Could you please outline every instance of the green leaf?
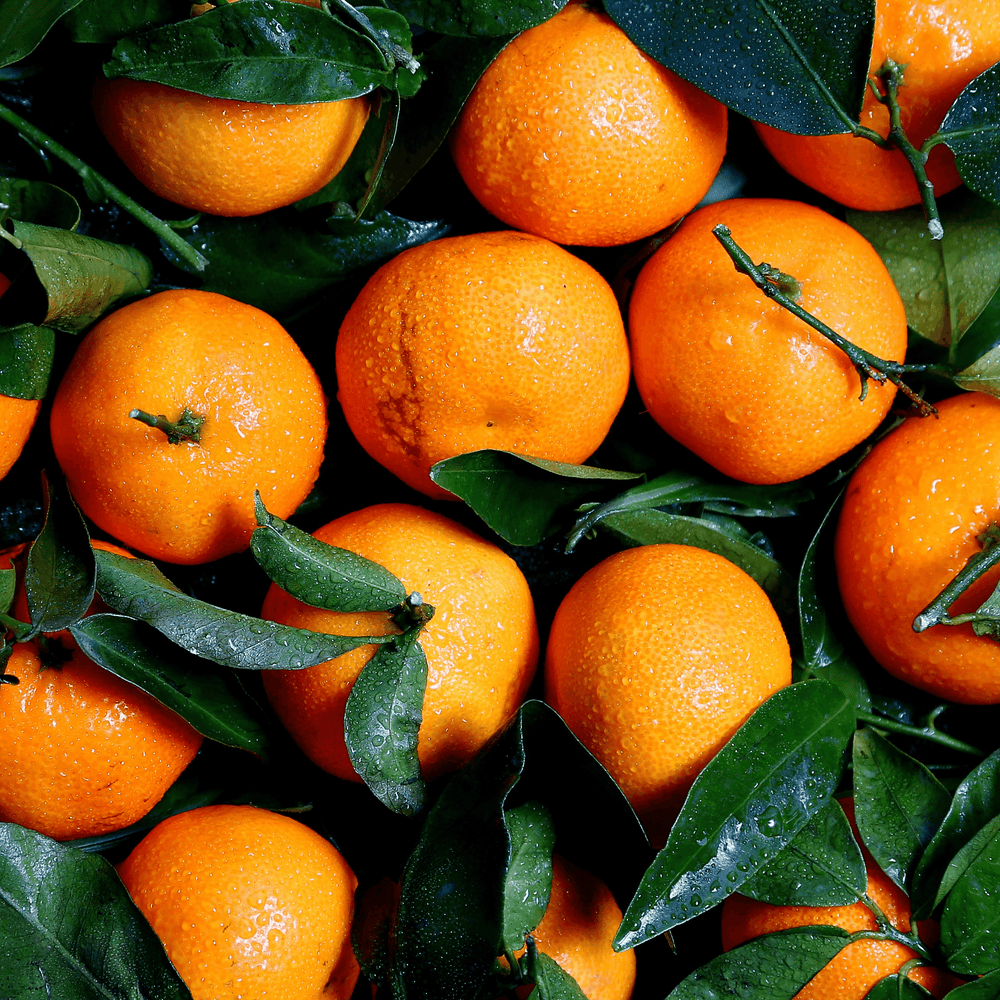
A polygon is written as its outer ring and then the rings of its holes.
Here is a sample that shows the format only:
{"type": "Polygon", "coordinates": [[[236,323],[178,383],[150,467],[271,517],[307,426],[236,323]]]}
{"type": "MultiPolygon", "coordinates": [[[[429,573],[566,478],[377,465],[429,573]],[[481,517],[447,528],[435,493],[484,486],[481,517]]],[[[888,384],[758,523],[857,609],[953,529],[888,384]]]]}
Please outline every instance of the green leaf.
{"type": "Polygon", "coordinates": [[[855,0],[819,7],[807,0],[771,0],[767,3],[737,0],[722,4],[705,4],[697,0],[661,0],[637,5],[633,0],[605,0],[605,9],[637,45],[649,55],[743,115],[787,131],[804,134],[832,134],[850,131],[848,122],[857,120],[863,101],[874,31],[874,0],[855,0]]]}
{"type": "Polygon", "coordinates": [[[12,567],[0,569],[0,613],[6,614],[10,609],[16,592],[17,580],[17,571],[12,567]]]}
{"type": "Polygon", "coordinates": [[[38,46],[58,19],[78,4],[81,0],[31,0],[30,4],[22,0],[0,0],[0,67],[11,65],[25,58],[38,46]]]}
{"type": "MultiPolygon", "coordinates": [[[[1000,345],[1000,291],[998,291],[966,332],[958,346],[955,363],[959,369],[967,369],[981,359],[985,364],[990,365],[989,357],[1000,345]]],[[[963,372],[962,377],[967,379],[970,374],[963,372]]]]}
{"type": "Polygon", "coordinates": [[[267,724],[262,712],[243,690],[235,676],[226,669],[215,667],[181,649],[164,644],[159,634],[149,626],[132,618],[109,614],[94,614],[70,626],[70,632],[84,653],[101,666],[144,691],[186,720],[203,736],[266,758],[268,749],[267,724]]]}
{"type": "Polygon", "coordinates": [[[7,177],[0,177],[0,220],[10,218],[70,231],[75,230],[80,223],[81,213],[79,204],[73,196],[61,188],[48,182],[7,177]]]}
{"type": "Polygon", "coordinates": [[[103,0],[82,0],[63,20],[62,25],[68,32],[73,41],[88,43],[112,43],[125,36],[176,21],[190,9],[189,5],[173,0],[131,0],[126,4],[108,4],[103,0]]]}
{"type": "Polygon", "coordinates": [[[389,641],[396,636],[336,636],[282,625],[224,609],[181,593],[150,561],[128,558],[111,552],[97,551],[96,555],[98,571],[97,591],[109,606],[122,614],[144,621],[191,654],[237,669],[297,669],[315,665],[364,645],[389,641]]]}
{"type": "Polygon", "coordinates": [[[329,220],[327,232],[313,232],[289,223],[289,215],[281,211],[250,219],[232,219],[206,216],[183,233],[185,239],[211,262],[205,272],[196,272],[168,250],[166,255],[173,263],[197,277],[200,288],[228,295],[278,316],[288,312],[326,289],[336,286],[355,270],[382,262],[407,248],[444,236],[448,229],[441,221],[413,222],[383,212],[371,219],[357,222],[337,217],[329,220]]]}
{"type": "Polygon", "coordinates": [[[23,324],[0,332],[0,394],[21,399],[42,399],[47,395],[55,352],[55,335],[51,329],[30,324],[23,324]]]}
{"type": "Polygon", "coordinates": [[[878,981],[867,994],[865,1000],[928,1000],[934,996],[918,983],[906,976],[890,975],[878,981]]]}
{"type": "Polygon", "coordinates": [[[996,890],[1000,882],[1000,819],[993,819],[958,855],[953,862],[959,872],[945,901],[941,916],[941,948],[950,969],[961,975],[982,975],[996,970],[1000,964],[1000,899],[996,890]]]}
{"type": "Polygon", "coordinates": [[[318,608],[343,612],[389,611],[401,604],[407,597],[406,590],[397,578],[378,564],[354,553],[322,542],[268,512],[255,491],[255,507],[258,526],[251,537],[251,549],[257,562],[277,585],[297,599],[318,608]]]}
{"type": "Polygon", "coordinates": [[[419,25],[427,30],[446,35],[467,37],[508,35],[523,31],[552,17],[565,5],[566,0],[392,0],[392,6],[411,23],[419,25]]]}
{"type": "Polygon", "coordinates": [[[929,843],[948,810],[950,799],[948,792],[923,764],[899,750],[872,729],[864,728],[855,735],[853,755],[856,820],[863,842],[878,863],[893,882],[906,892],[920,855],[929,843]]]}
{"type": "Polygon", "coordinates": [[[957,168],[965,184],[974,191],[995,203],[1000,205],[1000,65],[994,65],[972,80],[961,92],[944,118],[938,132],[955,155],[957,168]]]}
{"type": "Polygon", "coordinates": [[[44,503],[45,517],[41,532],[29,547],[25,575],[25,587],[33,635],[43,632],[56,632],[79,620],[87,611],[94,597],[96,575],[94,554],[85,522],[78,508],[62,484],[46,480],[44,503]]]}
{"type": "Polygon", "coordinates": [[[525,936],[536,928],[547,908],[552,883],[552,857],[555,841],[555,829],[551,814],[541,802],[533,801],[504,812],[503,816],[511,844],[511,855],[508,863],[504,891],[503,918],[503,939],[505,948],[515,952],[524,945],[525,936]]]}
{"type": "Polygon", "coordinates": [[[960,784],[955,792],[947,813],[919,860],[914,874],[910,896],[915,920],[928,918],[943,896],[938,890],[950,860],[981,828],[1000,815],[1000,750],[996,750],[978,765],[960,784]]]}
{"type": "Polygon", "coordinates": [[[438,463],[432,467],[430,474],[433,481],[462,499],[499,535],[514,545],[534,545],[560,529],[560,514],[573,509],[586,499],[605,494],[622,482],[642,478],[640,474],[611,471],[583,465],[574,465],[494,450],[486,449],[456,456],[438,463]]]}
{"type": "MultiPolygon", "coordinates": [[[[1000,208],[964,189],[940,200],[939,208],[946,235],[942,242],[931,239],[922,209],[918,207],[883,213],[847,211],[847,222],[872,243],[884,261],[903,300],[909,326],[922,337],[949,350],[949,358],[958,360],[960,343],[964,334],[990,301],[1000,285],[1000,208]]],[[[962,364],[971,364],[976,357],[965,357],[962,364]]]]}
{"type": "Polygon", "coordinates": [[[421,778],[417,747],[427,675],[427,662],[418,640],[419,628],[412,628],[379,649],[371,660],[363,667],[348,696],[344,715],[345,740],[352,765],[374,794],[392,811],[409,816],[420,812],[426,804],[426,788],[421,778]]]}
{"type": "Polygon", "coordinates": [[[668,1000],[722,1000],[734,997],[751,997],[755,1000],[791,1000],[807,982],[837,954],[849,940],[849,934],[841,928],[826,926],[809,926],[789,929],[759,937],[713,959],[690,975],[668,994],[668,1000]]]}
{"type": "Polygon", "coordinates": [[[200,16],[164,26],[119,41],[104,68],[105,76],[146,80],[213,97],[271,104],[296,104],[336,101],[369,93],[385,81],[390,68],[374,42],[325,12],[304,5],[260,0],[243,0],[236,4],[224,4],[200,16]]]}
{"type": "Polygon", "coordinates": [[[982,977],[957,987],[946,995],[950,1000],[996,1000],[1000,995],[1000,970],[996,970],[986,974],[982,977]]]}
{"type": "Polygon", "coordinates": [[[161,943],[131,900],[115,871],[103,858],[70,848],[14,824],[0,824],[0,935],[3,941],[4,962],[0,965],[0,996],[71,998],[75,1000],[138,1000],[154,996],[159,1000],[190,1000],[191,995],[169,962],[161,943]]]}
{"type": "Polygon", "coordinates": [[[535,953],[529,965],[529,974],[536,984],[536,990],[530,995],[533,1000],[587,1000],[587,998],[574,978],[545,953],[535,953]]]}
{"type": "MultiPolygon", "coordinates": [[[[84,329],[121,298],[136,295],[148,287],[152,279],[152,265],[145,255],[130,247],[109,243],[79,234],[22,221],[14,220],[12,235],[0,226],[0,235],[26,253],[45,292],[47,303],[45,315],[37,318],[38,324],[72,332],[84,329]]],[[[6,319],[8,304],[6,295],[0,302],[0,323],[6,319]]]]}
{"type": "Polygon", "coordinates": [[[829,799],[840,780],[846,744],[855,726],[853,706],[835,688],[823,681],[810,680],[782,689],[761,705],[697,777],[662,850],[644,876],[617,933],[616,948],[636,946],[718,904],[785,848],[829,799]]]}
{"type": "Polygon", "coordinates": [[[786,848],[772,861],[743,883],[740,889],[741,894],[775,905],[796,906],[837,906],[853,904],[863,898],[867,890],[867,872],[863,855],[843,810],[836,801],[831,801],[818,811],[786,848]]]}

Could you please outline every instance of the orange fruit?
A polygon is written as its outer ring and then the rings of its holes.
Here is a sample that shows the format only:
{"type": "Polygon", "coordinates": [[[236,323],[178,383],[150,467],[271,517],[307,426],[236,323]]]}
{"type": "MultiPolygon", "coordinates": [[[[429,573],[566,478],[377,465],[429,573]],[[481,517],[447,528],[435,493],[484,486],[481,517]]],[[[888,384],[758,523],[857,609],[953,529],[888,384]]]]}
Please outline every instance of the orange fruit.
{"type": "Polygon", "coordinates": [[[848,340],[881,358],[902,361],[908,340],[904,306],[888,272],[875,250],[855,230],[819,209],[791,201],[746,198],[717,203],[694,212],[644,266],[637,279],[630,303],[629,328],[636,385],[651,416],[667,433],[724,474],[752,484],[784,483],[814,472],[858,444],[875,430],[891,406],[896,387],[869,382],[866,401],[860,402],[860,377],[840,348],[760,292],[749,278],[739,273],[711,230],[720,223],[730,228],[734,240],[757,262],[765,261],[797,279],[801,287],[800,305],[848,340]]]}
{"type": "MultiPolygon", "coordinates": [[[[41,400],[29,400],[0,395],[0,480],[8,473],[20,455],[33,427],[41,406],[41,400]]],[[[10,282],[6,275],[0,274],[0,297],[9,288],[10,282]]]]}
{"type": "MultiPolygon", "coordinates": [[[[437,610],[419,637],[429,667],[417,748],[423,776],[429,780],[464,766],[517,710],[533,677],[538,654],[538,637],[533,602],[526,580],[514,561],[497,547],[456,522],[432,512],[404,504],[381,504],[342,516],[314,533],[319,540],[357,553],[384,566],[437,610]]],[[[349,760],[344,742],[343,711],[353,683],[376,648],[368,645],[320,665],[301,670],[262,672],[265,690],[281,721],[308,757],[325,770],[341,778],[359,780],[349,760]]],[[[304,604],[272,584],[263,604],[262,618],[332,634],[362,635],[398,632],[387,613],[354,614],[327,611],[304,604]]]]}
{"type": "MultiPolygon", "coordinates": [[[[727,951],[746,941],[764,934],[799,926],[833,925],[854,933],[867,930],[879,931],[875,915],[863,902],[834,907],[779,906],[757,901],[736,893],[725,900],[722,911],[722,948],[727,951]]],[[[898,971],[904,963],[918,957],[914,950],[899,942],[887,940],[860,939],[847,945],[796,994],[795,1000],[862,1000],[879,980],[898,971]]],[[[865,847],[861,844],[868,873],[867,894],[898,931],[909,932],[911,928],[909,899],[880,868],[865,847]]],[[[908,976],[939,999],[963,981],[944,970],[930,966],[918,966],[909,971],[908,976]]],[[[840,800],[860,844],[854,817],[853,799],[840,800]]],[[[929,921],[919,924],[920,939],[931,938],[937,925],[929,921]]]]}
{"type": "Polygon", "coordinates": [[[318,191],[338,173],[349,158],[370,114],[368,98],[362,97],[311,104],[275,105],[210,97],[152,82],[120,78],[97,80],[92,103],[98,127],[130,172],[154,194],[188,209],[224,216],[252,216],[290,204],[318,191]]]}
{"type": "Polygon", "coordinates": [[[54,396],[50,430],[56,455],[79,507],[104,531],[151,557],[184,564],[202,563],[246,548],[255,525],[253,490],[259,490],[269,511],[287,518],[308,495],[318,475],[326,434],[326,402],[318,377],[294,341],[276,321],[258,309],[214,293],[172,289],[132,303],[100,321],[82,341],[54,396]],[[186,409],[203,419],[199,443],[182,440],[172,444],[165,432],[129,416],[136,409],[177,421],[186,409]]]}
{"type": "Polygon", "coordinates": [[[214,805],[179,813],[158,824],[117,868],[136,906],[146,916],[195,1000],[258,1000],[349,1000],[360,971],[349,940],[357,878],[336,848],[315,831],[290,817],[245,805],[214,805]]]}
{"type": "Polygon", "coordinates": [[[750,576],[723,557],[690,545],[658,544],[629,549],[608,557],[581,577],[559,605],[550,632],[545,661],[545,698],[623,789],[655,846],[661,845],[695,777],[754,710],[773,693],[791,682],[791,660],[787,639],[767,596],[750,576]]]}
{"type": "Polygon", "coordinates": [[[18,678],[20,683],[0,685],[0,735],[5,749],[4,766],[0,770],[0,821],[19,823],[60,841],[120,830],[147,815],[197,753],[203,739],[188,723],[138,688],[108,672],[84,655],[69,636],[61,633],[45,645],[35,640],[16,644],[5,672],[18,678]]]}
{"type": "Polygon", "coordinates": [[[596,246],[618,245],[644,238],[676,222],[704,197],[721,165],[726,148],[727,108],[644,54],[596,4],[572,2],[547,21],[522,33],[500,53],[478,82],[449,138],[452,156],[471,193],[489,212],[510,226],[565,244],[596,246]]]}
{"type": "Polygon", "coordinates": [[[605,280],[587,264],[547,240],[523,233],[507,231],[441,239],[408,249],[381,267],[364,287],[344,319],[336,346],[338,397],[351,430],[369,454],[412,487],[434,497],[452,496],[429,479],[430,466],[454,455],[481,449],[497,449],[571,463],[584,462],[603,441],[625,398],[629,377],[628,347],[617,302],[605,280]]]}
{"type": "MultiPolygon", "coordinates": [[[[975,77],[1000,60],[1000,2],[994,0],[916,0],[906,3],[877,0],[875,29],[869,76],[873,75],[889,57],[906,67],[898,96],[902,125],[911,142],[919,148],[938,128],[957,95],[975,77]]],[[[824,136],[798,136],[755,122],[756,129],[765,146],[785,170],[814,189],[851,208],[869,211],[888,211],[920,203],[920,193],[911,168],[899,149],[883,150],[870,141],[847,134],[824,136]]],[[[951,151],[944,144],[932,148],[925,169],[939,197],[962,184],[951,151]]],[[[889,112],[867,88],[859,123],[887,137],[889,129],[889,112]]]]}
{"type": "Polygon", "coordinates": [[[543,918],[532,934],[538,950],[554,960],[576,980],[587,1000],[630,1000],[636,979],[636,958],[633,950],[614,952],[612,943],[622,919],[622,913],[612,893],[601,880],[571,863],[556,853],[552,858],[552,884],[549,902],[543,918]]]}
{"type": "MultiPolygon", "coordinates": [[[[1000,441],[1000,400],[982,393],[956,395],[937,404],[939,418],[909,418],[875,446],[852,476],[844,498],[835,541],[835,555],[840,592],[851,623],[875,660],[895,677],[951,701],[973,704],[1000,704],[1000,644],[986,636],[976,636],[970,625],[952,626],[936,625],[921,633],[913,632],[913,619],[945,588],[972,555],[982,550],[976,537],[1000,518],[1000,479],[993,456],[1000,441]]],[[[1000,578],[1000,567],[982,577],[952,605],[952,615],[973,611],[988,598],[1000,578]]]]}

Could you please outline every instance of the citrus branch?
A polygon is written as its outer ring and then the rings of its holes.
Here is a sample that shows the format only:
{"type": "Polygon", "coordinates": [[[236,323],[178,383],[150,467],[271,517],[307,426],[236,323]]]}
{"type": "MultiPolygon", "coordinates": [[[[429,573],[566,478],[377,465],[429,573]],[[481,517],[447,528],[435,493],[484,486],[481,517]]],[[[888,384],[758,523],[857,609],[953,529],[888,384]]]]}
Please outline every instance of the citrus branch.
{"type": "Polygon", "coordinates": [[[414,590],[393,612],[391,617],[395,624],[405,632],[413,628],[422,628],[432,619],[435,610],[433,606],[425,603],[421,595],[414,590]]]}
{"type": "Polygon", "coordinates": [[[0,120],[5,121],[24,137],[71,168],[82,180],[89,195],[97,191],[118,205],[156,235],[179,256],[199,271],[204,271],[209,260],[175,232],[168,224],[141,206],[110,181],[49,136],[0,103],[0,120]]]}
{"type": "Polygon", "coordinates": [[[861,384],[860,401],[865,401],[869,380],[882,384],[888,380],[898,388],[917,408],[920,416],[936,415],[936,410],[902,381],[902,374],[909,371],[929,371],[932,365],[907,365],[879,358],[852,343],[800,306],[791,296],[796,294],[797,286],[793,279],[767,264],[755,265],[750,257],[733,239],[729,228],[720,224],[713,228],[712,232],[728,253],[737,271],[749,277],[763,294],[787,310],[827,338],[845,353],[859,374],[861,384]]]}
{"type": "Polygon", "coordinates": [[[129,417],[138,420],[146,425],[159,430],[165,434],[170,444],[178,444],[182,442],[200,444],[200,434],[205,418],[185,407],[177,421],[171,421],[164,415],[153,415],[138,409],[134,409],[129,413],[129,417]]]}
{"type": "Polygon", "coordinates": [[[980,758],[985,757],[985,753],[976,747],[939,730],[934,723],[947,706],[943,704],[935,707],[925,718],[925,725],[919,726],[902,722],[864,710],[857,710],[858,720],[878,729],[928,741],[957,752],[980,758]]]}

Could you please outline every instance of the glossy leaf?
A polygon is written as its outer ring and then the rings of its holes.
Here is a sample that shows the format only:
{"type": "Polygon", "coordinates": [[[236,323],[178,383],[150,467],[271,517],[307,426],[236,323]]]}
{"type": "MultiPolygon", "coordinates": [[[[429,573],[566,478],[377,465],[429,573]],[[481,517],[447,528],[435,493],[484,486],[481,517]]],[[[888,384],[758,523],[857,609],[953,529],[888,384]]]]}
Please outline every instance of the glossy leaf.
{"type": "Polygon", "coordinates": [[[835,956],[848,941],[849,934],[840,928],[827,926],[808,926],[767,934],[720,955],[690,975],[668,994],[668,1000],[727,1000],[732,997],[751,997],[755,1000],[791,1000],[808,981],[835,956]]]}
{"type": "Polygon", "coordinates": [[[410,816],[418,813],[426,804],[426,789],[421,777],[420,765],[417,755],[417,740],[427,676],[427,661],[418,639],[419,629],[413,628],[377,650],[375,655],[362,669],[347,698],[344,720],[345,737],[348,753],[353,767],[380,801],[395,812],[410,816]]]}
{"type": "Polygon", "coordinates": [[[739,113],[787,131],[805,134],[831,134],[849,131],[849,121],[856,121],[862,106],[874,31],[874,1],[856,0],[819,6],[804,0],[771,0],[767,4],[743,0],[706,4],[698,0],[657,0],[640,4],[630,0],[605,0],[604,8],[642,50],[739,113]]]}
{"type": "Polygon", "coordinates": [[[616,939],[616,947],[632,947],[678,925],[722,901],[789,844],[830,797],[840,780],[845,748],[855,724],[853,707],[832,685],[812,679],[778,691],[757,710],[698,775],[662,850],[644,876],[624,918],[616,939]]]}
{"type": "Polygon", "coordinates": [[[273,104],[295,104],[334,101],[367,94],[386,81],[389,66],[373,41],[324,12],[304,5],[253,0],[242,0],[237,4],[224,4],[207,13],[120,40],[103,70],[109,78],[125,77],[160,83],[212,97],[273,104]]]}
{"type": "Polygon", "coordinates": [[[277,585],[297,599],[318,608],[342,612],[388,611],[400,605],[408,595],[400,580],[380,565],[354,553],[325,543],[269,513],[255,492],[257,526],[251,538],[251,549],[257,562],[277,585]]]}
{"type": "Polygon", "coordinates": [[[879,980],[867,994],[865,1000],[928,1000],[934,996],[918,983],[906,976],[892,975],[879,980]]]}
{"type": "Polygon", "coordinates": [[[126,36],[176,21],[183,12],[183,4],[178,4],[177,0],[132,0],[128,3],[110,5],[101,0],[82,0],[63,20],[62,26],[66,29],[74,41],[90,43],[112,43],[126,36]]]}
{"type": "Polygon", "coordinates": [[[938,131],[954,153],[957,170],[968,187],[996,204],[1000,204],[1000,137],[997,132],[1000,121],[1000,66],[994,65],[970,82],[959,95],[945,116],[938,131]]]}
{"type": "Polygon", "coordinates": [[[467,37],[508,35],[522,31],[551,18],[564,6],[566,0],[393,0],[392,6],[411,23],[440,34],[467,37]]]}
{"type": "Polygon", "coordinates": [[[0,0],[0,67],[11,65],[25,58],[38,46],[56,22],[65,14],[78,4],[81,0],[33,0],[29,4],[22,0],[0,0]]]}
{"type": "Polygon", "coordinates": [[[552,883],[552,856],[555,840],[555,830],[551,815],[542,803],[534,801],[504,812],[503,818],[510,838],[511,854],[508,864],[504,889],[503,922],[503,942],[509,950],[516,951],[524,945],[525,936],[536,928],[547,908],[552,883]]]}
{"type": "Polygon", "coordinates": [[[853,904],[863,898],[867,889],[867,871],[862,853],[843,810],[836,801],[831,800],[818,811],[787,847],[770,862],[743,883],[740,889],[741,894],[775,905],[798,906],[837,906],[853,904]]]}
{"type": "Polygon", "coordinates": [[[94,555],[86,525],[80,512],[62,483],[45,480],[45,517],[41,532],[29,548],[25,574],[25,587],[33,634],[58,631],[78,620],[85,614],[94,597],[96,575],[94,555]]]}
{"type": "Polygon", "coordinates": [[[969,357],[960,347],[961,338],[990,301],[1000,285],[1000,208],[974,194],[963,190],[940,200],[939,208],[946,235],[943,241],[932,240],[921,207],[882,213],[847,211],[847,221],[875,246],[886,265],[903,300],[909,326],[922,337],[948,350],[950,358],[964,366],[972,363],[979,355],[969,357]]]}
{"type": "Polygon", "coordinates": [[[385,641],[393,637],[329,635],[282,625],[208,604],[181,592],[149,561],[128,558],[114,553],[98,551],[96,555],[98,570],[98,592],[109,606],[119,612],[145,622],[191,654],[237,669],[299,669],[329,660],[360,646],[385,641]]]}
{"type": "Polygon", "coordinates": [[[22,399],[43,399],[48,391],[55,351],[55,335],[51,329],[30,324],[25,324],[6,330],[0,330],[0,394],[22,399]]]}
{"type": "Polygon", "coordinates": [[[982,977],[957,987],[947,994],[949,1000],[996,1000],[1000,995],[1000,969],[986,974],[982,977]]]}
{"type": "Polygon", "coordinates": [[[17,580],[17,574],[16,570],[12,568],[0,568],[0,613],[6,614],[10,609],[16,592],[17,580]]]}
{"type": "Polygon", "coordinates": [[[960,783],[953,796],[947,813],[919,860],[912,880],[911,902],[915,919],[928,919],[941,897],[938,889],[950,860],[981,829],[1000,815],[1000,749],[984,760],[960,783]]]}
{"type": "Polygon", "coordinates": [[[480,450],[438,462],[429,472],[433,481],[462,499],[502,538],[516,545],[534,545],[559,529],[560,517],[587,499],[621,488],[622,483],[642,478],[640,474],[620,472],[529,457],[496,450],[480,450]]]}
{"type": "Polygon", "coordinates": [[[81,210],[76,198],[61,188],[51,183],[10,177],[0,177],[0,219],[16,219],[50,227],[71,231],[76,229],[81,219],[81,210]]]}
{"type": "Polygon", "coordinates": [[[0,995],[7,997],[54,997],[78,1000],[138,1000],[154,996],[161,1000],[190,1000],[191,996],[167,958],[162,945],[133,902],[110,864],[100,857],[78,851],[14,824],[0,824],[0,935],[3,941],[4,962],[0,963],[0,995]]]}
{"type": "Polygon", "coordinates": [[[44,315],[36,319],[37,324],[71,332],[79,331],[87,327],[112,305],[123,297],[136,295],[144,290],[152,280],[152,267],[145,255],[131,247],[108,243],[88,236],[22,221],[14,220],[12,235],[0,226],[0,234],[28,256],[47,297],[47,308],[44,315]]]}
{"type": "Polygon", "coordinates": [[[529,967],[529,972],[536,985],[536,991],[530,995],[537,1000],[587,1000],[587,998],[574,978],[549,956],[537,951],[529,967]]]}
{"type": "Polygon", "coordinates": [[[279,316],[343,281],[347,275],[363,267],[382,262],[407,248],[445,235],[447,227],[439,221],[413,222],[385,213],[357,222],[337,217],[330,220],[326,231],[313,231],[290,225],[283,213],[279,212],[252,219],[230,219],[206,216],[183,233],[185,239],[210,261],[210,265],[201,276],[169,251],[166,255],[177,265],[195,275],[200,288],[228,295],[279,316]]]}
{"type": "Polygon", "coordinates": [[[164,643],[159,633],[146,624],[124,616],[95,613],[70,626],[71,634],[86,655],[113,674],[135,685],[181,716],[206,738],[262,756],[267,757],[268,740],[264,716],[227,669],[215,667],[175,646],[164,643]]]}
{"type": "Polygon", "coordinates": [[[899,750],[872,729],[864,728],[855,735],[853,756],[856,820],[863,842],[885,872],[904,892],[908,892],[912,875],[921,854],[929,843],[948,810],[950,799],[948,792],[923,764],[899,750]]]}

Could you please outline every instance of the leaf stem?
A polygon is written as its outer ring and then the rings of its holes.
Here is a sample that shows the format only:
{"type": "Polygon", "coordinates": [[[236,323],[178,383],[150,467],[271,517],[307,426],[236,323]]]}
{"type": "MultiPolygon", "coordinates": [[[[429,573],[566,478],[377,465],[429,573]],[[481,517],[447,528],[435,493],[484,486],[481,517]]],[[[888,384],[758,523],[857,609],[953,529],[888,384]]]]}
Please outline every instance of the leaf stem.
{"type": "Polygon", "coordinates": [[[887,380],[898,387],[916,407],[920,416],[936,415],[936,409],[917,395],[902,379],[902,373],[910,371],[927,371],[935,367],[930,365],[907,365],[882,359],[852,343],[800,306],[787,292],[794,292],[793,279],[767,264],[755,265],[750,257],[733,239],[729,228],[721,224],[714,227],[713,233],[728,253],[737,271],[749,277],[762,293],[803,321],[832,342],[846,354],[858,373],[861,381],[860,401],[865,401],[869,380],[882,384],[887,380]]]}
{"type": "Polygon", "coordinates": [[[905,723],[863,710],[857,710],[857,719],[875,728],[936,743],[941,746],[965,754],[981,758],[986,756],[982,750],[937,729],[933,722],[946,706],[940,706],[928,715],[926,724],[921,726],[905,723]]]}
{"type": "Polygon", "coordinates": [[[176,233],[168,224],[141,206],[110,181],[56,141],[4,105],[0,103],[0,121],[5,121],[24,137],[71,168],[81,179],[90,196],[95,200],[93,192],[100,191],[102,195],[114,202],[157,236],[182,258],[199,271],[203,271],[208,264],[208,259],[176,233]]]}
{"type": "Polygon", "coordinates": [[[392,68],[394,64],[400,64],[412,73],[416,73],[420,67],[419,61],[405,49],[396,43],[384,32],[380,32],[362,12],[345,0],[329,0],[333,4],[359,27],[364,35],[376,45],[386,62],[388,70],[392,68]]]}
{"type": "Polygon", "coordinates": [[[404,600],[392,614],[392,618],[395,624],[403,630],[404,634],[413,628],[422,629],[432,618],[435,610],[433,606],[425,603],[422,597],[418,592],[414,591],[404,600]]]}
{"type": "Polygon", "coordinates": [[[201,429],[206,418],[185,407],[177,421],[171,421],[164,415],[153,415],[138,409],[134,409],[129,413],[129,417],[137,420],[148,426],[162,431],[170,444],[178,444],[182,442],[196,444],[200,444],[201,429]]]}

